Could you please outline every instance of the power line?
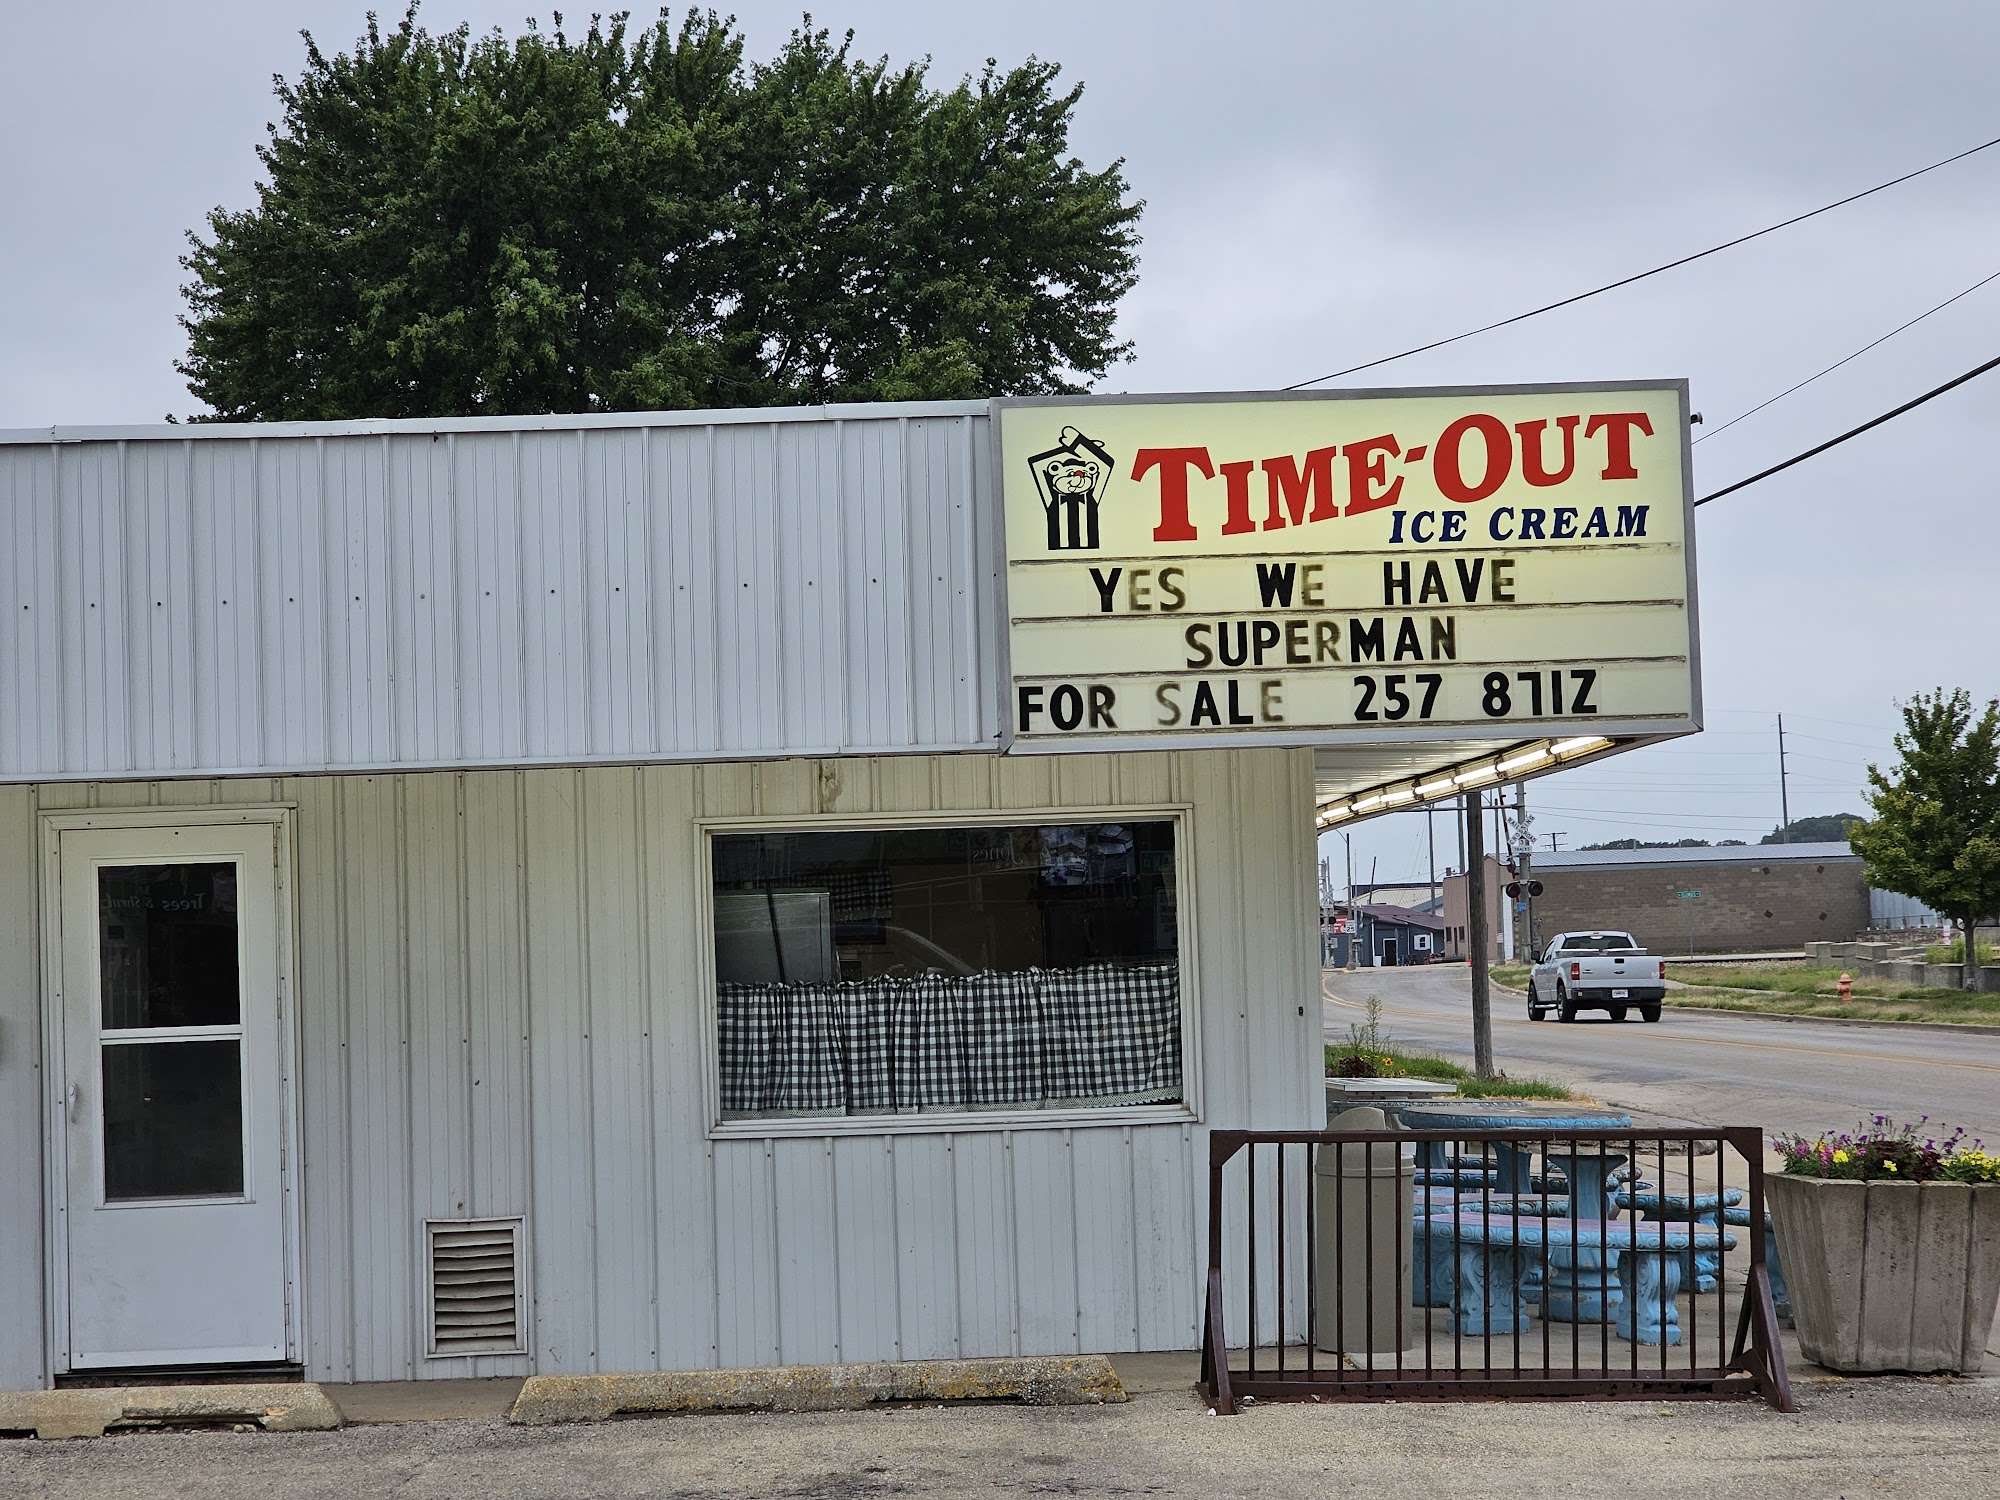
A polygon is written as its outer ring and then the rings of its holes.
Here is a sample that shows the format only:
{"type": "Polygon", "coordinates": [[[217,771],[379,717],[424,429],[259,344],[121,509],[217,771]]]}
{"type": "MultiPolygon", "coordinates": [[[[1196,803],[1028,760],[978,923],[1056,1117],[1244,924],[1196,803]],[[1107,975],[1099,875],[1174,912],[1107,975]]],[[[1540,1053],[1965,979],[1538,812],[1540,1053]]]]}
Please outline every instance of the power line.
{"type": "MultiPolygon", "coordinates": [[[[1880,731],[1881,725],[1861,722],[1841,720],[1807,714],[1797,714],[1798,718],[1848,727],[1859,728],[1872,732],[1880,731]]],[[[1737,714],[1749,714],[1757,711],[1728,709],[1713,710],[1709,712],[1721,712],[1737,714]]]]}
{"type": "Polygon", "coordinates": [[[1714,826],[1765,826],[1771,821],[1766,818],[1747,818],[1709,813],[1700,813],[1683,816],[1664,810],[1647,810],[1635,813],[1627,809],[1611,809],[1544,802],[1541,810],[1580,815],[1595,813],[1605,814],[1613,818],[1628,818],[1636,822],[1686,822],[1714,826]]]}
{"type": "Polygon", "coordinates": [[[1998,137],[1929,165],[1780,222],[1596,288],[1445,338],[1286,387],[1295,390],[1349,375],[1468,339],[1632,284],[1751,241],[1842,207],[2000,144],[1998,137]]]}
{"type": "Polygon", "coordinates": [[[1598,816],[1567,809],[1544,809],[1559,813],[1567,821],[1594,824],[1606,828],[1633,830],[1644,832],[1677,832],[1690,837],[1695,831],[1725,837],[1769,830],[1773,826],[1770,819],[1718,821],[1689,819],[1668,819],[1650,820],[1617,814],[1598,816]]]}
{"type": "MultiPolygon", "coordinates": [[[[1669,781],[1618,781],[1594,779],[1587,785],[1577,785],[1571,790],[1587,792],[1602,791],[1621,794],[1686,794],[1715,797],[1763,796],[1769,791],[1767,774],[1761,785],[1719,785],[1712,783],[1688,783],[1669,781]]],[[[1830,787],[1850,787],[1858,785],[1860,777],[1831,777],[1793,772],[1790,776],[1791,782],[1830,787]]]]}
{"type": "Polygon", "coordinates": [[[1751,476],[1696,500],[1694,504],[1698,506],[1740,490],[1824,452],[1914,409],[1971,380],[2000,366],[2000,357],[1996,357],[1912,400],[1815,447],[1751,476]]]}
{"type": "Polygon", "coordinates": [[[1797,737],[1818,742],[1868,750],[1880,753],[1887,748],[1880,742],[1856,742],[1832,737],[1798,733],[1797,737]]]}
{"type": "Polygon", "coordinates": [[[1840,360],[1791,386],[1726,422],[1693,439],[1695,445],[1726,430],[1787,396],[1868,352],[1894,336],[2000,277],[2000,272],[1994,272],[1980,281],[1911,319],[1840,360]]]}

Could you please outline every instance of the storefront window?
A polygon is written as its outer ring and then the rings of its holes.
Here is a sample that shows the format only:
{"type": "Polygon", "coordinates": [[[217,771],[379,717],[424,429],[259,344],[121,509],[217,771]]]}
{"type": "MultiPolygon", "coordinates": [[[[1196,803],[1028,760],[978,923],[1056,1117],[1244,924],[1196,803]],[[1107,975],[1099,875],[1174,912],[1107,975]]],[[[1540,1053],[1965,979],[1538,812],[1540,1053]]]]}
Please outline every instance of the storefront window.
{"type": "Polygon", "coordinates": [[[1165,820],[1054,825],[717,834],[713,841],[720,1108],[724,1119],[1044,1109],[1176,1102],[1182,1098],[1182,1024],[1174,824],[1165,820]]]}

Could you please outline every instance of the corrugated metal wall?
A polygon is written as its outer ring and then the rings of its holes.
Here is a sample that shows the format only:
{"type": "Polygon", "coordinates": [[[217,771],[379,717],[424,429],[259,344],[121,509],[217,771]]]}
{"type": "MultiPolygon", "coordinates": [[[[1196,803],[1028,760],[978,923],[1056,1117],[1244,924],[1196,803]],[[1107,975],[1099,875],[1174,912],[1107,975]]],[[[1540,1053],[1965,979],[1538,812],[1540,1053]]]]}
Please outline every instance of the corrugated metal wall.
{"type": "MultiPolygon", "coordinates": [[[[1205,1130],[1182,1124],[709,1140],[703,1098],[708,1060],[696,977],[698,817],[1020,810],[1036,820],[1063,808],[1190,803],[1203,1101],[1207,1121],[1307,1128],[1320,1122],[1311,752],[1255,751],[1019,758],[969,756],[0,788],[0,902],[31,911],[35,810],[152,801],[297,802],[308,1374],[321,1379],[382,1379],[523,1371],[523,1359],[423,1360],[420,1234],[424,1217],[527,1214],[531,1226],[534,1367],[552,1372],[1192,1346],[1205,1218],[1205,1130]]],[[[0,1155],[0,1384],[36,1382],[20,1351],[40,1351],[39,1167],[26,1149],[0,1155]]],[[[34,1140],[34,924],[20,920],[0,934],[0,1104],[10,1141],[34,1140]]]]}
{"type": "Polygon", "coordinates": [[[948,750],[994,746],[1000,731],[996,526],[984,405],[960,404],[694,421],[670,414],[591,422],[391,424],[378,431],[265,428],[245,437],[194,433],[86,441],[0,442],[0,781],[948,750]]]}
{"type": "Polygon", "coordinates": [[[0,788],[0,1389],[36,1388],[45,1382],[44,1243],[44,1121],[54,1119],[56,1089],[44,1087],[41,1059],[41,990],[36,801],[30,788],[0,788]]]}

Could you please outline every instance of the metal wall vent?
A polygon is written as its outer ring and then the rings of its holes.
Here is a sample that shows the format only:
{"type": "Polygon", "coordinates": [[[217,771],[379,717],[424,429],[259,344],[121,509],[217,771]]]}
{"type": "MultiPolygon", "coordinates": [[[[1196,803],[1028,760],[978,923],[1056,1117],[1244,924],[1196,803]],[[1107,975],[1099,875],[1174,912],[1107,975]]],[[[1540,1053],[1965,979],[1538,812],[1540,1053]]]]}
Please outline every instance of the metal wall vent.
{"type": "Polygon", "coordinates": [[[430,1356],[440,1358],[481,1354],[525,1352],[522,1259],[522,1219],[428,1220],[430,1356]]]}

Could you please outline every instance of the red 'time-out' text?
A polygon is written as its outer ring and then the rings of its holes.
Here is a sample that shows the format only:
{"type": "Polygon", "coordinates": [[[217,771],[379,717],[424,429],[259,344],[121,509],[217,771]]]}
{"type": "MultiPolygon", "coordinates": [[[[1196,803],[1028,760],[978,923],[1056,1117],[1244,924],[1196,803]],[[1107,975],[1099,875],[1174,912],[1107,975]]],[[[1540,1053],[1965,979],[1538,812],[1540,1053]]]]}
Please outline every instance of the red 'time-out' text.
{"type": "Polygon", "coordinates": [[[1197,508],[1205,518],[1221,500],[1222,536],[1295,527],[1397,506],[1408,475],[1390,471],[1392,462],[1405,469],[1423,462],[1437,493],[1450,503],[1473,504],[1492,496],[1515,472],[1531,488],[1563,486],[1582,470],[1608,482],[1639,478],[1633,438],[1654,436],[1651,420],[1643,411],[1559,416],[1507,424],[1493,415],[1473,413],[1454,420],[1431,442],[1406,447],[1392,434],[1267,458],[1216,461],[1207,446],[1140,448],[1133,457],[1131,480],[1156,482],[1159,520],[1152,533],[1157,542],[1198,541],[1197,508]],[[1253,474],[1262,473],[1263,516],[1253,513],[1253,474]]]}

